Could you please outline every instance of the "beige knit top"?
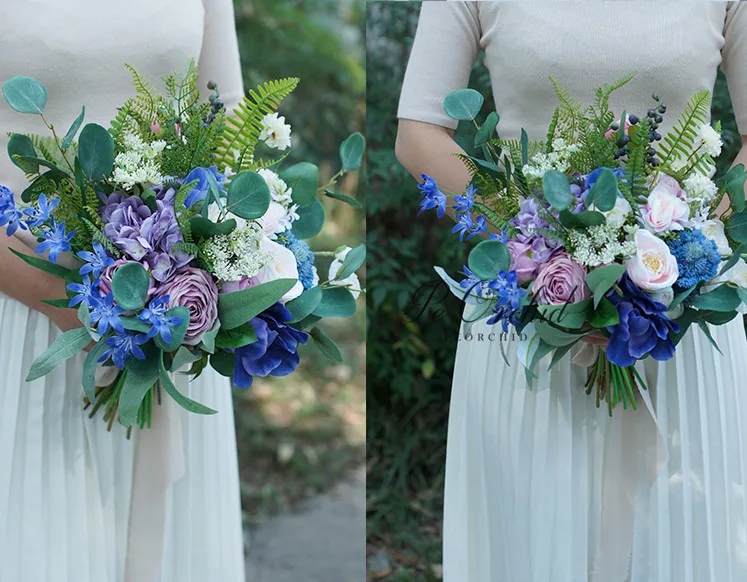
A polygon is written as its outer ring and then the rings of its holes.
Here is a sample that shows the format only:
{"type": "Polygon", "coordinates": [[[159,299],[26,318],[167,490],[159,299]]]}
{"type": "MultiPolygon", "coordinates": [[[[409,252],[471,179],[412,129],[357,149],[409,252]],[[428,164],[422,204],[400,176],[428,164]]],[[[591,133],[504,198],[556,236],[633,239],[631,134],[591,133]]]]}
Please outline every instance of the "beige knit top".
{"type": "Polygon", "coordinates": [[[455,128],[457,123],[444,113],[442,102],[445,95],[466,86],[480,47],[484,50],[500,121],[497,129],[501,138],[518,139],[522,126],[533,140],[543,140],[557,102],[549,75],[586,104],[592,103],[594,89],[636,71],[634,79],[611,96],[610,107],[619,115],[624,110],[642,115],[653,106],[652,93],[660,94],[668,110],[659,132],[668,131],[692,94],[703,89],[713,89],[719,63],[726,73],[740,132],[747,135],[747,2],[709,2],[688,0],[585,2],[575,0],[560,2],[423,2],[420,19],[402,90],[398,117],[455,128]]]}

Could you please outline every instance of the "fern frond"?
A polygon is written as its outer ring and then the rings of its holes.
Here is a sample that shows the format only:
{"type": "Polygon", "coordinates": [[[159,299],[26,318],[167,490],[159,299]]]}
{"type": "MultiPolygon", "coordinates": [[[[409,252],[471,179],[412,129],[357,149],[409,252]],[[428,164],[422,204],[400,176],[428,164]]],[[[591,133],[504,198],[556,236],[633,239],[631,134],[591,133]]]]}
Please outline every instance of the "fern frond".
{"type": "MultiPolygon", "coordinates": [[[[595,94],[595,101],[592,109],[598,118],[609,112],[609,98],[612,93],[626,84],[635,77],[635,72],[633,72],[610,84],[609,83],[600,88],[596,89],[595,94]]],[[[605,125],[604,130],[608,129],[605,125]]]]}
{"type": "Polygon", "coordinates": [[[197,244],[184,242],[185,243],[173,243],[172,246],[178,249],[183,251],[188,254],[196,256],[200,253],[200,248],[197,244]]]}
{"type": "Polygon", "coordinates": [[[706,122],[710,107],[711,91],[703,90],[693,95],[689,100],[683,112],[678,119],[673,129],[667,133],[659,147],[659,152],[662,166],[667,166],[681,155],[685,159],[690,156],[696,139],[699,126],[706,122]]]}
{"type": "Polygon", "coordinates": [[[480,173],[479,167],[476,164],[468,155],[460,153],[455,153],[454,156],[464,163],[470,175],[474,177],[475,175],[480,173]]]}
{"type": "Polygon", "coordinates": [[[294,90],[299,82],[299,78],[286,78],[267,82],[250,91],[226,119],[222,136],[216,152],[216,162],[220,168],[227,166],[237,171],[244,165],[244,159],[251,159],[262,131],[261,122],[265,115],[273,113],[278,107],[281,101],[294,90]]]}
{"type": "Polygon", "coordinates": [[[167,89],[167,94],[174,100],[176,105],[175,109],[177,117],[181,117],[187,112],[192,110],[199,100],[200,94],[198,88],[199,71],[194,59],[190,59],[183,75],[172,75],[163,79],[167,89]]]}
{"type": "Polygon", "coordinates": [[[559,84],[555,78],[549,77],[555,91],[556,96],[560,104],[558,118],[558,122],[556,129],[560,130],[560,136],[572,142],[578,128],[579,122],[582,117],[582,102],[576,98],[564,87],[559,84]]]}
{"type": "Polygon", "coordinates": [[[121,143],[123,135],[131,130],[133,126],[134,120],[131,116],[131,112],[133,99],[129,97],[118,110],[117,114],[110,124],[109,132],[116,143],[121,143]]]}
{"type": "Polygon", "coordinates": [[[560,108],[555,108],[548,131],[546,139],[545,149],[545,153],[551,153],[552,149],[552,143],[555,137],[556,130],[558,122],[559,122],[560,108]]]}
{"type": "Polygon", "coordinates": [[[639,125],[631,127],[628,132],[630,138],[628,158],[623,173],[623,179],[620,183],[621,190],[635,210],[648,193],[646,170],[645,153],[649,146],[649,120],[645,118],[640,120],[639,125]]]}

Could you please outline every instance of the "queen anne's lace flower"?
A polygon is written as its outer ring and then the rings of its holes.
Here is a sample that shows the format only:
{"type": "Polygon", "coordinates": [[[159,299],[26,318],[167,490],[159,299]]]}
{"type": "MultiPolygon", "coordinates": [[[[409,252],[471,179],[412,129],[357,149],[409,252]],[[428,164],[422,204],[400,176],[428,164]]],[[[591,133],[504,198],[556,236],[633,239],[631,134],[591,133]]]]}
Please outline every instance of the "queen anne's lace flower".
{"type": "Polygon", "coordinates": [[[263,237],[263,230],[255,223],[245,223],[238,223],[237,227],[231,234],[214,236],[203,245],[203,251],[207,260],[212,266],[212,272],[219,279],[225,281],[236,281],[246,277],[255,276],[270,259],[270,254],[260,249],[260,242],[263,237]]]}
{"type": "Polygon", "coordinates": [[[569,168],[569,160],[571,155],[579,151],[580,147],[578,144],[568,144],[561,138],[556,138],[552,143],[553,151],[547,154],[541,153],[534,156],[529,164],[523,166],[522,170],[528,181],[540,181],[546,172],[551,169],[555,169],[565,173],[569,168]]]}
{"type": "Polygon", "coordinates": [[[166,141],[158,140],[148,143],[144,142],[137,134],[126,134],[123,139],[125,150],[117,155],[115,159],[115,165],[112,175],[113,182],[125,189],[130,189],[136,184],[150,185],[160,183],[163,178],[160,172],[160,156],[166,146],[166,141]]]}
{"type": "MultiPolygon", "coordinates": [[[[620,228],[613,223],[607,223],[596,226],[592,226],[586,231],[575,230],[571,229],[568,234],[569,242],[572,248],[571,257],[580,264],[587,267],[594,267],[613,262],[619,257],[625,259],[634,255],[637,250],[635,242],[630,240],[620,241],[622,231],[627,229],[627,227],[620,228]]],[[[636,231],[636,226],[631,228],[636,231]]]]}

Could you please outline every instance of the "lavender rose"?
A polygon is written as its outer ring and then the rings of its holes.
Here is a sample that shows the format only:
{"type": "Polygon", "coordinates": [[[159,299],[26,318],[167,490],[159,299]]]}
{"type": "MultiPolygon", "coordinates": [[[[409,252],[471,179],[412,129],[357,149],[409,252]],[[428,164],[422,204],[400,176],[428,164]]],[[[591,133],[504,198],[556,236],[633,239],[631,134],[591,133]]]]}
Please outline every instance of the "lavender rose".
{"type": "MultiPolygon", "coordinates": [[[[106,296],[111,290],[111,285],[114,274],[119,267],[130,262],[138,262],[124,259],[119,259],[103,269],[99,278],[99,290],[102,296],[106,296]]],[[[148,300],[154,296],[156,292],[155,282],[152,276],[150,277],[147,295],[148,300]]],[[[148,265],[145,263],[144,267],[149,270],[148,265]]]]}
{"type": "Polygon", "coordinates": [[[221,285],[221,293],[225,294],[239,291],[256,286],[260,283],[257,277],[244,277],[237,281],[223,281],[221,285]]]}
{"type": "Polygon", "coordinates": [[[590,293],[585,280],[586,271],[584,267],[572,260],[569,254],[560,251],[552,257],[549,261],[540,267],[534,283],[533,289],[539,304],[561,305],[567,303],[576,303],[588,297],[590,293]]]}
{"type": "Polygon", "coordinates": [[[212,329],[218,316],[218,289],[211,276],[205,271],[190,266],[178,273],[158,290],[157,295],[162,296],[169,295],[169,308],[180,306],[186,307],[190,313],[190,322],[185,335],[183,344],[196,345],[200,340],[203,333],[212,329]]]}

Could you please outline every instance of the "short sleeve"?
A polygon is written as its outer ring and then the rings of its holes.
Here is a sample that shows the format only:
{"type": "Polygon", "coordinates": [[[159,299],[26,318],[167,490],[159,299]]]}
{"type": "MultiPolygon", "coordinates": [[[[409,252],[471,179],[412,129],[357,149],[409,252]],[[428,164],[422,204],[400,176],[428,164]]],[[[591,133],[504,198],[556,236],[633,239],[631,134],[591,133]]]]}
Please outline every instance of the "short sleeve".
{"type": "Polygon", "coordinates": [[[244,96],[244,92],[237,37],[233,4],[232,0],[203,0],[205,14],[203,40],[198,66],[200,71],[200,78],[204,80],[203,86],[210,80],[214,80],[218,85],[221,100],[225,103],[227,111],[231,111],[244,96]]]}
{"type": "Polygon", "coordinates": [[[724,31],[725,44],[722,49],[722,67],[726,76],[738,127],[742,135],[747,135],[747,2],[736,1],[727,3],[724,31]]]}
{"type": "Polygon", "coordinates": [[[405,75],[399,104],[398,117],[430,123],[453,129],[457,127],[457,122],[446,115],[443,109],[443,98],[453,91],[467,87],[472,67],[477,57],[481,37],[477,3],[459,1],[449,2],[425,1],[422,5],[418,26],[405,75]]]}

